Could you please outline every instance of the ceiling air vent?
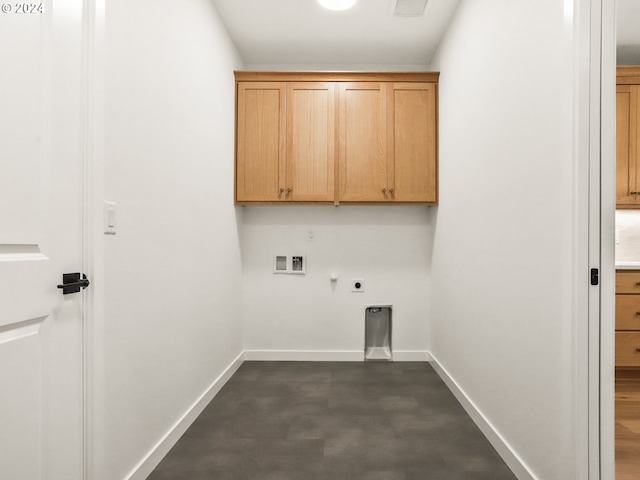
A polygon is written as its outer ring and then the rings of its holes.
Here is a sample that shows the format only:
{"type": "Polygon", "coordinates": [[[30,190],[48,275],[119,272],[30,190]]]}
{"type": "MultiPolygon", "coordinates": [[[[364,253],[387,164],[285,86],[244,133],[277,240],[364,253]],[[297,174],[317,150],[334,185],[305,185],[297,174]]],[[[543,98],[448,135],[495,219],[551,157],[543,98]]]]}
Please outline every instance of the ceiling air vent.
{"type": "Polygon", "coordinates": [[[395,0],[394,16],[407,17],[413,17],[422,16],[425,10],[427,0],[395,0]]]}

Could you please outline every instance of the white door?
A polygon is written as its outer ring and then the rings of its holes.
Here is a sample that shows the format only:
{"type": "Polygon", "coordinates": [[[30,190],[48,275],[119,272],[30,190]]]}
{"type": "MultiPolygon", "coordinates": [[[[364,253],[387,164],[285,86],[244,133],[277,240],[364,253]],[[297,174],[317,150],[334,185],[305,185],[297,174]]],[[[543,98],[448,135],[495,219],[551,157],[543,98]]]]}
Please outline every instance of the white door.
{"type": "Polygon", "coordinates": [[[47,0],[43,3],[16,3],[8,0],[0,3],[0,175],[0,478],[10,480],[81,479],[83,475],[83,358],[82,293],[65,295],[56,286],[62,283],[62,273],[80,272],[82,268],[83,170],[84,107],[83,103],[84,77],[83,67],[82,0],[47,0]]]}

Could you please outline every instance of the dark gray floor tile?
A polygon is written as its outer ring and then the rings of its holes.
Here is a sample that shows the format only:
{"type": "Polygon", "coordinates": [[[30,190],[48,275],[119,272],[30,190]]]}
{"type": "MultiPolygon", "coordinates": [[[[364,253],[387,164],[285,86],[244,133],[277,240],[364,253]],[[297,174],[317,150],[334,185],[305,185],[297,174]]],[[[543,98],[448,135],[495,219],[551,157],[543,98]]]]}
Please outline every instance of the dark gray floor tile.
{"type": "Polygon", "coordinates": [[[385,416],[377,415],[356,415],[328,412],[322,414],[310,415],[294,417],[291,422],[288,437],[295,439],[326,439],[340,431],[349,430],[357,430],[363,432],[363,435],[367,435],[379,428],[384,427],[391,429],[391,425],[389,421],[385,416]]]}
{"type": "Polygon", "coordinates": [[[476,472],[470,471],[464,471],[450,468],[444,469],[438,469],[426,471],[412,471],[410,470],[406,472],[406,480],[516,480],[516,476],[505,466],[491,471],[480,471],[476,472]]]}
{"type": "Polygon", "coordinates": [[[314,480],[315,475],[308,472],[302,471],[282,470],[284,471],[273,471],[267,472],[263,471],[259,471],[254,475],[253,480],[314,480]]]}
{"type": "Polygon", "coordinates": [[[369,471],[371,472],[366,472],[357,476],[355,480],[406,480],[406,473],[403,471],[369,471]]]}
{"type": "Polygon", "coordinates": [[[155,480],[278,480],[417,480],[511,480],[515,478],[428,363],[361,362],[245,362],[148,478],[155,480]]]}
{"type": "Polygon", "coordinates": [[[323,461],[323,450],[324,442],[321,440],[280,440],[268,442],[262,441],[257,443],[256,447],[250,453],[253,460],[258,471],[265,472],[311,472],[321,470],[323,461]]]}

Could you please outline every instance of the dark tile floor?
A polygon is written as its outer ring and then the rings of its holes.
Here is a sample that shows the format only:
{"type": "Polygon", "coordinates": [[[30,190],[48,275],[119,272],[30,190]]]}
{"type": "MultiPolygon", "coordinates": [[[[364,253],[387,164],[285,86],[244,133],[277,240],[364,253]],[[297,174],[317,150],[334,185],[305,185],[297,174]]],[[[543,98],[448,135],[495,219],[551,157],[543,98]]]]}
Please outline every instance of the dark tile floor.
{"type": "Polygon", "coordinates": [[[148,478],[152,480],[472,480],[514,480],[514,476],[428,363],[380,362],[359,363],[309,362],[245,362],[148,478]]]}

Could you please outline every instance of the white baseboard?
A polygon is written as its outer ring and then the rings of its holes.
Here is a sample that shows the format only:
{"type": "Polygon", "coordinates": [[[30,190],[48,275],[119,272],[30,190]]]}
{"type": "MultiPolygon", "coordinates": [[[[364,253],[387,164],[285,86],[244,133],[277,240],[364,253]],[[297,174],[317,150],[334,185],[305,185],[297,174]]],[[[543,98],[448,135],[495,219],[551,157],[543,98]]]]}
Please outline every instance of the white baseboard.
{"type": "Polygon", "coordinates": [[[539,480],[519,456],[468,396],[464,391],[433,355],[429,353],[430,360],[432,365],[438,374],[464,408],[471,418],[519,480],[539,480]]]}
{"type": "MultiPolygon", "coordinates": [[[[302,351],[282,350],[245,350],[245,360],[250,361],[339,361],[360,362],[364,361],[364,351],[316,351],[306,350],[302,351]]],[[[406,361],[422,361],[426,362],[430,360],[430,354],[426,351],[393,351],[393,360],[401,362],[406,361]]]]}
{"type": "Polygon", "coordinates": [[[169,430],[164,436],[151,450],[126,478],[129,480],[143,480],[147,478],[200,414],[242,364],[245,358],[243,352],[238,356],[196,401],[174,425],[169,430]]]}
{"type": "Polygon", "coordinates": [[[399,351],[395,350],[397,351],[393,351],[393,360],[399,362],[427,362],[431,361],[431,356],[429,352],[425,351],[399,351]]]}
{"type": "Polygon", "coordinates": [[[245,350],[245,360],[250,361],[343,361],[355,362],[363,361],[364,353],[361,351],[319,351],[303,350],[299,351],[289,350],[245,350]]]}

